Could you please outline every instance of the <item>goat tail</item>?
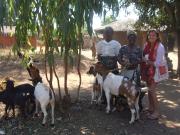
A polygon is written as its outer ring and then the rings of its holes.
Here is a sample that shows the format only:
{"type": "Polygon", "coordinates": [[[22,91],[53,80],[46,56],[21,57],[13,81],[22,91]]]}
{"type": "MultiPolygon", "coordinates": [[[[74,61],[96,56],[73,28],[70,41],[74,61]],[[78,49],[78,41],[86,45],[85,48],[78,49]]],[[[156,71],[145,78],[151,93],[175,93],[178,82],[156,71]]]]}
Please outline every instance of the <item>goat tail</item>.
{"type": "Polygon", "coordinates": [[[50,87],[49,92],[50,100],[54,99],[55,96],[53,91],[50,87]]]}

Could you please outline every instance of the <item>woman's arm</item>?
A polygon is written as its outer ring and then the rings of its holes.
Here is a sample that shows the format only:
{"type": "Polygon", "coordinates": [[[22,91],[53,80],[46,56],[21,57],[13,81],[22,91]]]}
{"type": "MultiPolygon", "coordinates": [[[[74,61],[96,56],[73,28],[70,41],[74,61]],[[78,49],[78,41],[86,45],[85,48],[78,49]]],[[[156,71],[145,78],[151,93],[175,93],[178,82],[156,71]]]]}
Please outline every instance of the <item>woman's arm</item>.
{"type": "Polygon", "coordinates": [[[157,54],[156,59],[154,63],[155,66],[157,67],[162,64],[163,64],[165,56],[165,50],[164,46],[160,43],[158,49],[157,50],[157,54]]]}

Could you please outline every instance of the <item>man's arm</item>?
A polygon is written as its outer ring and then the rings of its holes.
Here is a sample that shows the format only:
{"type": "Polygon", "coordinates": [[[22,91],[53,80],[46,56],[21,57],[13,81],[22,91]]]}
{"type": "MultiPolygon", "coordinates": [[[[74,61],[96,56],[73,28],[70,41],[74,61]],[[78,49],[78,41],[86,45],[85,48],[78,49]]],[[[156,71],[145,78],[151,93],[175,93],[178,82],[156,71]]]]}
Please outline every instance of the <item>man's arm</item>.
{"type": "Polygon", "coordinates": [[[124,54],[125,48],[123,46],[121,49],[120,47],[119,53],[117,57],[118,61],[120,65],[125,66],[126,65],[126,61],[124,59],[124,54]]]}
{"type": "Polygon", "coordinates": [[[141,48],[138,48],[136,59],[133,64],[136,65],[141,63],[142,61],[142,59],[143,53],[141,48]]]}

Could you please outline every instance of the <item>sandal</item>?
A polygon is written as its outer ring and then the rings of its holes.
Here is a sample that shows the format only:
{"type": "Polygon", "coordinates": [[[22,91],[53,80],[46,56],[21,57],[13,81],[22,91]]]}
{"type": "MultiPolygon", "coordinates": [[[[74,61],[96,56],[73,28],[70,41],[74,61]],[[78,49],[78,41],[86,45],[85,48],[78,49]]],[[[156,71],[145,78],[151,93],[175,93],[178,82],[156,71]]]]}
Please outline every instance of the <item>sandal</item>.
{"type": "Polygon", "coordinates": [[[158,120],[159,118],[159,116],[157,115],[149,115],[147,118],[151,120],[158,120]]]}

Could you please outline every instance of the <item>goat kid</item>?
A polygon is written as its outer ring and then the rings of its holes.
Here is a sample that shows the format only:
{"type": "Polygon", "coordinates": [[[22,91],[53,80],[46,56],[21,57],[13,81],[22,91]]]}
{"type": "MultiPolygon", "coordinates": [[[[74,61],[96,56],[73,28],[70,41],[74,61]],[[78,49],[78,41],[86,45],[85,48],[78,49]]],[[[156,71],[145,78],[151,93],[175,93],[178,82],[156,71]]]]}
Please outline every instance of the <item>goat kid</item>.
{"type": "Polygon", "coordinates": [[[131,125],[135,120],[139,119],[139,106],[138,104],[139,100],[140,88],[136,87],[133,83],[125,78],[123,77],[125,76],[117,75],[114,74],[109,72],[108,70],[102,63],[98,62],[95,66],[95,70],[101,75],[103,76],[104,80],[103,85],[103,89],[104,89],[107,102],[106,113],[109,113],[110,111],[110,103],[111,95],[115,95],[117,96],[122,95],[126,97],[127,99],[128,104],[130,108],[131,114],[131,119],[129,122],[131,125]],[[136,116],[135,118],[135,114],[136,112],[136,116]]]}
{"type": "Polygon", "coordinates": [[[100,104],[101,102],[102,92],[103,88],[102,90],[103,79],[102,76],[95,71],[95,67],[93,66],[91,66],[88,72],[87,73],[87,74],[92,75],[95,77],[93,84],[93,88],[91,102],[92,105],[94,101],[96,104],[100,104]]]}
{"type": "Polygon", "coordinates": [[[44,115],[42,125],[45,126],[47,119],[47,113],[46,109],[48,104],[50,103],[51,107],[51,118],[52,116],[51,126],[54,126],[54,115],[55,101],[55,97],[53,91],[48,87],[44,84],[40,82],[39,81],[35,87],[34,96],[35,94],[36,102],[36,109],[35,114],[39,113],[38,112],[38,106],[40,102],[40,106],[42,111],[44,115]]]}

